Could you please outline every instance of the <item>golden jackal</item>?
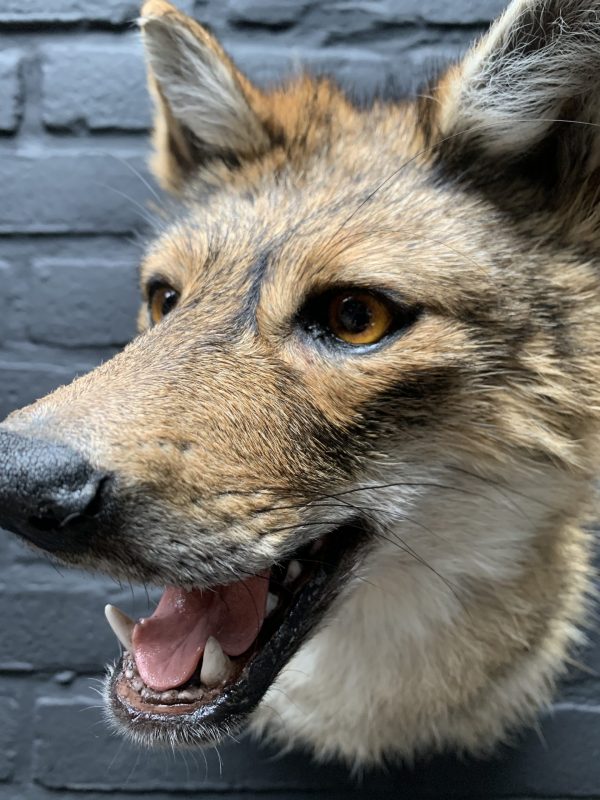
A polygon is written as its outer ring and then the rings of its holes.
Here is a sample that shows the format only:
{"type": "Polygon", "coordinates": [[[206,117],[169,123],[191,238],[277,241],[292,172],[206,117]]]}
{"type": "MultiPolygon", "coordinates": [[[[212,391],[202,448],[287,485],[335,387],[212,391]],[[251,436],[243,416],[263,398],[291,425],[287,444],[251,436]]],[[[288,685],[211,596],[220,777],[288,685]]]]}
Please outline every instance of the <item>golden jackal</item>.
{"type": "Polygon", "coordinates": [[[154,614],[135,623],[113,606],[106,615],[126,650],[105,684],[110,717],[139,742],[211,743],[244,724],[281,741],[308,744],[319,757],[339,756],[357,764],[444,748],[475,751],[489,748],[549,699],[570,647],[579,640],[590,581],[588,536],[585,531],[599,459],[600,333],[599,201],[600,183],[600,1],[594,0],[517,0],[460,64],[451,67],[419,100],[355,107],[331,81],[304,76],[267,93],[250,84],[206,29],[162,0],[148,0],[140,17],[156,111],[154,171],[177,199],[142,266],[143,303],[139,336],[110,362],[7,419],[0,429],[0,519],[3,525],[65,562],[167,587],[154,614]]]}

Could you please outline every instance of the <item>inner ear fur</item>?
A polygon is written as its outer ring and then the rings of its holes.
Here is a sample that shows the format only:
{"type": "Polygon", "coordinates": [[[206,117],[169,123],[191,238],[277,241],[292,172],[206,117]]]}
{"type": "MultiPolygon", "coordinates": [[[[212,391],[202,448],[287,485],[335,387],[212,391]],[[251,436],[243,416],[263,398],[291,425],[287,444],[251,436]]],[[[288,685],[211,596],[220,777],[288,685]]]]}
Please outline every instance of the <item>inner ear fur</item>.
{"type": "Polygon", "coordinates": [[[458,161],[463,170],[484,173],[486,164],[499,173],[503,164],[510,173],[511,165],[523,176],[543,181],[547,186],[566,181],[570,184],[590,179],[598,168],[600,150],[600,0],[515,0],[459,65],[450,68],[434,89],[428,109],[424,109],[425,128],[430,140],[446,160],[458,161]]]}
{"type": "Polygon", "coordinates": [[[272,146],[272,132],[265,117],[265,96],[237,68],[214,37],[200,24],[163,0],[149,0],[142,6],[140,24],[147,59],[149,87],[155,104],[152,168],[162,187],[178,193],[198,167],[212,159],[222,159],[231,164],[258,157],[272,146]]]}

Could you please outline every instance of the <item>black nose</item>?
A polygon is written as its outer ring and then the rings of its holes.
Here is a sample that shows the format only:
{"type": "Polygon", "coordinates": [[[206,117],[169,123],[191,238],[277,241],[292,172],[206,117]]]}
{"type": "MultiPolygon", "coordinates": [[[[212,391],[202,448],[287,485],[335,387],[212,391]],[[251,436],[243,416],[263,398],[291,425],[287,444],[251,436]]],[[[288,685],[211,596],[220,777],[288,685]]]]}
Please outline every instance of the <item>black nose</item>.
{"type": "Polygon", "coordinates": [[[109,475],[94,470],[83,456],[67,446],[29,438],[0,428],[0,526],[16,533],[49,551],[82,549],[86,544],[81,535],[90,527],[90,520],[101,510],[103,489],[109,475]]]}

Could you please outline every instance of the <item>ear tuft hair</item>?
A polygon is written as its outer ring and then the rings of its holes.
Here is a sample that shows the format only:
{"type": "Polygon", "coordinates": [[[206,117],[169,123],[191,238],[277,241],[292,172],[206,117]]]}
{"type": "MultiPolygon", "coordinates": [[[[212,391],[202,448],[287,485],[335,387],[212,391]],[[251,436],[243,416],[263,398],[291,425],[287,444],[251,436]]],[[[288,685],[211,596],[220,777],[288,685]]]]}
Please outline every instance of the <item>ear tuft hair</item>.
{"type": "Polygon", "coordinates": [[[234,160],[253,158],[265,152],[270,146],[269,135],[252,105],[260,99],[260,92],[240,73],[215,39],[198,23],[162,0],[149,0],[143,5],[140,26],[147,55],[150,87],[156,104],[154,170],[164,187],[178,191],[188,176],[204,161],[219,157],[234,160]]]}
{"type": "Polygon", "coordinates": [[[518,157],[535,146],[546,136],[557,119],[577,120],[583,123],[594,122],[598,119],[600,60],[600,2],[596,0],[515,0],[482,40],[457,68],[452,69],[442,81],[439,88],[440,111],[439,126],[443,137],[465,132],[464,139],[474,140],[489,153],[518,157]]]}

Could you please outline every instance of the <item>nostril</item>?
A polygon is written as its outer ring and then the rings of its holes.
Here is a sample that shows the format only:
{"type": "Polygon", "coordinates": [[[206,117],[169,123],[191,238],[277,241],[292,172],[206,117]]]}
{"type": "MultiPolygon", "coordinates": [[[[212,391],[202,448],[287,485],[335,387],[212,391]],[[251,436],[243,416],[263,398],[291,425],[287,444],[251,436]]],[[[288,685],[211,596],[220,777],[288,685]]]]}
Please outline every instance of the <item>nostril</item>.
{"type": "Polygon", "coordinates": [[[84,517],[90,519],[94,518],[101,512],[103,500],[104,490],[109,480],[109,475],[93,472],[86,485],[69,495],[64,492],[54,500],[50,497],[45,506],[41,507],[38,514],[30,516],[27,521],[30,526],[40,531],[48,531],[56,529],[63,529],[84,517]]]}
{"type": "Polygon", "coordinates": [[[97,474],[97,483],[96,490],[91,500],[81,513],[81,515],[90,518],[94,518],[101,512],[105,495],[110,479],[109,475],[105,474],[97,474]]]}
{"type": "Polygon", "coordinates": [[[0,526],[19,534],[48,549],[83,546],[80,534],[91,529],[107,502],[110,474],[94,469],[85,456],[66,445],[29,438],[0,428],[0,526]]]}
{"type": "Polygon", "coordinates": [[[27,524],[33,529],[43,532],[47,532],[55,529],[60,526],[61,523],[52,516],[32,516],[27,518],[27,524]]]}

